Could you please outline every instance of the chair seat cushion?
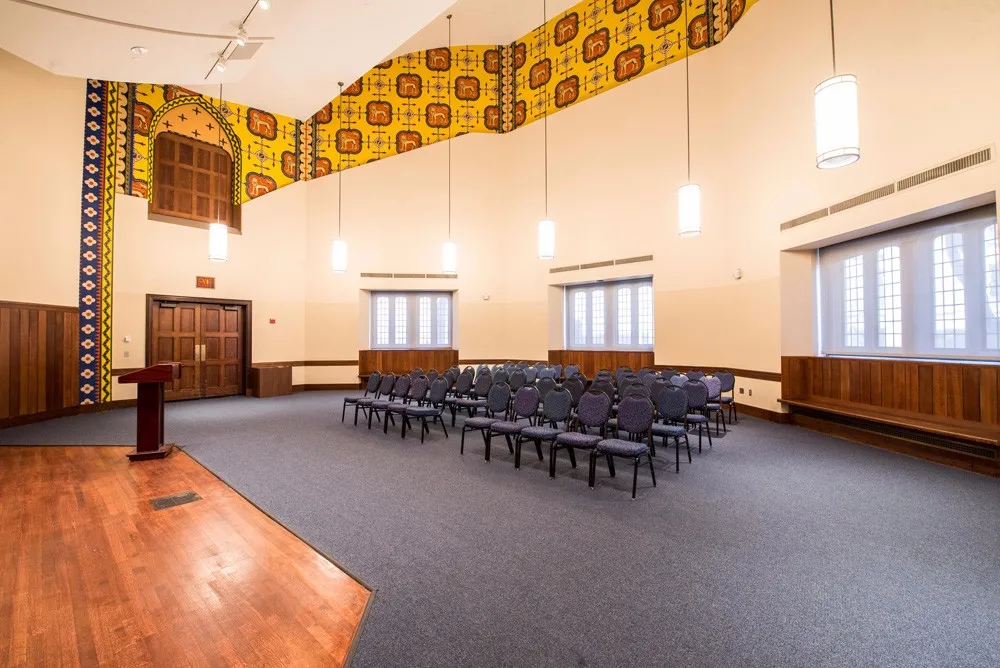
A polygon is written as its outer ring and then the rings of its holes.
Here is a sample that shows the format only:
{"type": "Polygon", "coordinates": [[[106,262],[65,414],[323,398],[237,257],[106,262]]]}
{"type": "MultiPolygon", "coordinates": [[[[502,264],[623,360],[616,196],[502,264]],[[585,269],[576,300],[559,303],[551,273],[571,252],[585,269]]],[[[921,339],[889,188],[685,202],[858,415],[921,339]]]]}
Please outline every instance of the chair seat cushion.
{"type": "Polygon", "coordinates": [[[487,417],[474,417],[472,418],[466,419],[464,423],[465,427],[472,429],[484,429],[488,428],[493,424],[500,421],[499,419],[487,417]]]}
{"type": "Polygon", "coordinates": [[[429,406],[407,406],[405,411],[409,416],[426,417],[430,417],[440,413],[440,409],[429,406]]]}
{"type": "Polygon", "coordinates": [[[365,398],[363,397],[345,397],[344,400],[344,404],[352,404],[359,403],[361,399],[365,398]]]}
{"type": "Polygon", "coordinates": [[[373,397],[361,397],[356,399],[355,403],[362,406],[370,406],[377,400],[373,397]]]}
{"type": "Polygon", "coordinates": [[[449,405],[457,403],[460,399],[457,397],[451,396],[444,398],[444,403],[449,405]]]}
{"type": "Polygon", "coordinates": [[[652,427],[652,431],[654,435],[671,437],[682,436],[685,432],[683,426],[677,425],[669,425],[656,423],[652,427]]]}
{"type": "Polygon", "coordinates": [[[719,401],[723,404],[730,404],[735,403],[734,398],[732,397],[721,397],[719,401]]]}
{"type": "Polygon", "coordinates": [[[521,436],[528,439],[536,439],[548,441],[555,439],[560,434],[564,432],[560,429],[544,426],[529,426],[521,430],[521,436]]]}
{"type": "Polygon", "coordinates": [[[721,405],[718,403],[708,403],[705,407],[709,410],[721,410],[721,405]]]}
{"type": "Polygon", "coordinates": [[[385,410],[390,406],[392,402],[385,400],[377,400],[372,402],[371,406],[376,409],[385,410]]]}
{"type": "Polygon", "coordinates": [[[630,456],[634,457],[647,453],[647,445],[644,443],[640,443],[618,439],[606,439],[599,442],[597,446],[598,452],[621,456],[630,456]]]}
{"type": "Polygon", "coordinates": [[[387,409],[389,412],[398,413],[405,413],[410,406],[409,404],[397,403],[391,403],[387,409]]]}
{"type": "Polygon", "coordinates": [[[702,422],[707,422],[707,417],[701,414],[688,414],[687,417],[688,422],[693,422],[697,423],[702,422]]]}
{"type": "Polygon", "coordinates": [[[498,421],[491,425],[491,431],[502,434],[517,434],[529,426],[527,423],[522,422],[498,421]]]}
{"type": "Polygon", "coordinates": [[[602,439],[601,435],[593,434],[588,434],[577,432],[563,432],[556,436],[556,444],[571,447],[577,447],[586,448],[595,447],[602,439]]]}
{"type": "Polygon", "coordinates": [[[456,405],[462,407],[467,407],[474,408],[485,407],[489,404],[486,399],[468,399],[464,398],[456,401],[456,405]]]}

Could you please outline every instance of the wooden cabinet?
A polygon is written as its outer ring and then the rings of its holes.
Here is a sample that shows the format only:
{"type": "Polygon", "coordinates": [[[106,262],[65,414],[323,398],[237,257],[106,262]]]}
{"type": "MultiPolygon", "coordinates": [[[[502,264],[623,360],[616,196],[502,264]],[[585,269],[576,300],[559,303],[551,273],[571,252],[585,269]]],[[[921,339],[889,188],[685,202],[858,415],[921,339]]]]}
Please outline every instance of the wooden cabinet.
{"type": "Polygon", "coordinates": [[[253,367],[251,373],[251,388],[252,396],[259,398],[264,398],[291,394],[293,390],[292,385],[292,366],[270,366],[268,367],[253,367]]]}

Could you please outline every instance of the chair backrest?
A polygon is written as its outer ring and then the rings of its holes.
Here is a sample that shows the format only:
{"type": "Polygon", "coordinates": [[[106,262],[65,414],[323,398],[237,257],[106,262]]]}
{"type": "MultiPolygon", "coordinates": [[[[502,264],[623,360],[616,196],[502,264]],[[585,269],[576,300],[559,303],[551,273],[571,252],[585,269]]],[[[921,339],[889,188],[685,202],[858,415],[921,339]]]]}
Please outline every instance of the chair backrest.
{"type": "Polygon", "coordinates": [[[585,385],[587,382],[587,376],[581,372],[577,372],[571,376],[568,376],[568,378],[574,378],[578,380],[585,385]]]}
{"type": "Polygon", "coordinates": [[[599,390],[591,390],[582,395],[578,403],[577,413],[581,425],[585,427],[600,427],[604,425],[610,416],[611,410],[611,400],[606,393],[599,390]]]}
{"type": "Polygon", "coordinates": [[[678,374],[670,377],[670,382],[676,386],[682,387],[690,380],[687,376],[682,374],[678,374]]]}
{"type": "Polygon", "coordinates": [[[660,397],[664,391],[668,388],[674,387],[669,381],[661,377],[657,377],[651,385],[650,388],[650,397],[654,404],[658,410],[660,397]]]}
{"type": "Polygon", "coordinates": [[[391,393],[392,397],[402,397],[406,395],[409,390],[411,382],[411,377],[408,375],[401,375],[396,380],[391,393]]]}
{"type": "Polygon", "coordinates": [[[478,398],[486,397],[489,393],[491,387],[495,384],[492,376],[488,374],[482,374],[476,378],[474,388],[474,393],[478,398]]]}
{"type": "Polygon", "coordinates": [[[411,381],[407,396],[412,401],[418,401],[424,399],[427,393],[430,383],[428,377],[425,375],[421,375],[411,381]]]}
{"type": "Polygon", "coordinates": [[[538,371],[534,366],[529,366],[524,370],[526,377],[526,381],[530,384],[535,382],[537,378],[538,371]]]}
{"type": "Polygon", "coordinates": [[[499,382],[508,383],[509,379],[509,373],[506,369],[502,368],[495,371],[493,375],[494,382],[499,382]]]}
{"type": "Polygon", "coordinates": [[[474,381],[474,378],[472,372],[465,371],[460,374],[456,380],[455,387],[456,394],[461,397],[468,395],[472,389],[474,381]]]}
{"type": "Polygon", "coordinates": [[[620,383],[622,378],[627,375],[632,373],[632,369],[627,366],[619,366],[616,371],[615,374],[616,383],[620,383]]]}
{"type": "Polygon", "coordinates": [[[595,380],[591,387],[591,391],[599,391],[605,394],[609,401],[613,403],[615,394],[615,389],[609,380],[595,380]]]}
{"type": "Polygon", "coordinates": [[[554,378],[558,379],[561,375],[563,368],[564,367],[560,364],[556,364],[551,367],[553,369],[554,373],[554,378]]]}
{"type": "Polygon", "coordinates": [[[658,379],[658,375],[654,372],[645,375],[640,378],[643,385],[648,388],[651,388],[654,382],[658,379]]]}
{"type": "Polygon", "coordinates": [[[715,376],[720,379],[722,384],[720,392],[723,393],[734,391],[735,385],[735,375],[728,371],[720,371],[715,374],[715,376]]]}
{"type": "Polygon", "coordinates": [[[378,371],[373,371],[369,377],[365,392],[365,395],[376,392],[377,391],[381,381],[381,373],[378,371]]]}
{"type": "Polygon", "coordinates": [[[546,420],[557,422],[565,422],[569,417],[574,402],[573,397],[569,391],[564,388],[554,388],[547,393],[544,397],[543,404],[543,415],[546,420]]]}
{"type": "Polygon", "coordinates": [[[709,401],[717,401],[720,397],[722,385],[722,381],[716,376],[706,376],[701,379],[707,387],[709,392],[708,397],[709,401]]]}
{"type": "Polygon", "coordinates": [[[653,423],[654,417],[654,406],[648,397],[629,395],[622,399],[618,407],[618,426],[620,431],[626,432],[634,438],[647,434],[653,423]]]}
{"type": "Polygon", "coordinates": [[[540,402],[537,389],[533,386],[522,386],[516,393],[514,397],[513,408],[515,418],[533,417],[536,413],[540,402]]]}
{"type": "Polygon", "coordinates": [[[513,391],[517,391],[526,385],[527,381],[527,377],[524,369],[516,368],[510,373],[509,383],[513,391]]]}
{"type": "Polygon", "coordinates": [[[654,402],[658,413],[661,418],[667,420],[680,420],[684,419],[688,412],[688,394],[683,388],[665,383],[663,386],[663,391],[657,394],[654,402]]]}
{"type": "Polygon", "coordinates": [[[585,383],[580,380],[579,376],[574,376],[565,380],[562,386],[565,389],[571,394],[573,406],[577,405],[585,390],[585,383]]]}
{"type": "Polygon", "coordinates": [[[569,378],[575,375],[580,372],[580,367],[575,364],[570,364],[565,367],[565,377],[569,378]]]}
{"type": "Polygon", "coordinates": [[[521,370],[525,369],[529,366],[527,362],[523,361],[519,361],[516,365],[516,368],[521,370]]]}
{"type": "Polygon", "coordinates": [[[639,379],[643,380],[649,375],[655,374],[654,370],[648,367],[642,367],[636,374],[639,379]]]}
{"type": "Polygon", "coordinates": [[[538,378],[555,378],[555,373],[554,369],[546,368],[538,372],[538,378]]]}
{"type": "Polygon", "coordinates": [[[395,384],[395,375],[390,372],[381,377],[377,392],[377,396],[384,396],[390,394],[395,384]]]}
{"type": "Polygon", "coordinates": [[[671,369],[667,369],[663,371],[660,374],[664,379],[669,380],[673,376],[678,374],[677,370],[671,369]]]}
{"type": "Polygon", "coordinates": [[[624,397],[624,394],[628,389],[631,385],[639,383],[638,379],[633,376],[624,376],[617,383],[619,395],[624,397]]]}
{"type": "Polygon", "coordinates": [[[415,379],[420,376],[424,374],[422,368],[418,367],[412,370],[409,375],[410,375],[411,380],[415,379]]]}
{"type": "Polygon", "coordinates": [[[650,391],[643,383],[636,382],[629,385],[622,396],[642,396],[648,398],[652,397],[650,391]]]}
{"type": "Polygon", "coordinates": [[[442,406],[450,385],[448,378],[448,372],[447,374],[437,377],[430,385],[430,391],[428,399],[433,406],[442,406]]]}
{"type": "Polygon", "coordinates": [[[487,412],[492,415],[505,414],[510,398],[510,389],[507,384],[501,382],[493,385],[488,391],[487,404],[487,412]]]}
{"type": "Polygon", "coordinates": [[[484,364],[482,364],[477,367],[476,372],[476,378],[481,374],[490,373],[490,367],[484,364]]]}
{"type": "Polygon", "coordinates": [[[441,377],[447,380],[449,388],[454,387],[458,376],[454,369],[448,369],[441,377]]]}
{"type": "Polygon", "coordinates": [[[536,386],[539,392],[540,397],[543,401],[550,391],[556,388],[556,382],[553,378],[547,377],[540,380],[539,381],[536,386]]]}
{"type": "Polygon", "coordinates": [[[686,375],[691,380],[699,380],[705,377],[705,375],[702,371],[694,370],[689,370],[686,375]]]}
{"type": "Polygon", "coordinates": [[[436,369],[430,369],[425,375],[427,376],[429,383],[433,383],[433,381],[437,379],[440,374],[436,369]]]}
{"type": "Polygon", "coordinates": [[[533,367],[536,371],[536,373],[542,369],[546,368],[546,364],[542,362],[536,362],[533,366],[533,367]]]}
{"type": "Polygon", "coordinates": [[[699,411],[703,410],[708,400],[708,388],[701,380],[689,380],[682,386],[688,396],[689,409],[699,411]]]}

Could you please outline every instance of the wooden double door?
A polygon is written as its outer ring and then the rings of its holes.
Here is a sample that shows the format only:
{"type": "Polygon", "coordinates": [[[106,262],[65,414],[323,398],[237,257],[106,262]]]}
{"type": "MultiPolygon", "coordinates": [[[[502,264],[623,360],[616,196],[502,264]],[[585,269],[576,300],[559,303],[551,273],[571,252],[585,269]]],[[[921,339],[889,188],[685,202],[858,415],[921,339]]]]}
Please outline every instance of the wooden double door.
{"type": "Polygon", "coordinates": [[[246,386],[245,331],[246,307],[240,304],[202,303],[153,299],[150,305],[151,323],[149,341],[151,355],[148,364],[175,363],[180,364],[180,377],[164,388],[167,401],[244,394],[246,386]]]}

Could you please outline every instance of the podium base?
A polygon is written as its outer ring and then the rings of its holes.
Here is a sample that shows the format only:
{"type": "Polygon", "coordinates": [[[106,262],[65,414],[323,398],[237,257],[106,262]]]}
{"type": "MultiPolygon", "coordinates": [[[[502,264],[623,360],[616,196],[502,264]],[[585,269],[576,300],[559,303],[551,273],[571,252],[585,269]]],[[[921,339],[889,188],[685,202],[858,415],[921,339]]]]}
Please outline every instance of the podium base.
{"type": "Polygon", "coordinates": [[[155,459],[162,459],[168,456],[174,447],[174,444],[163,444],[156,450],[141,452],[135,450],[127,454],[128,459],[131,461],[141,461],[155,459]]]}

